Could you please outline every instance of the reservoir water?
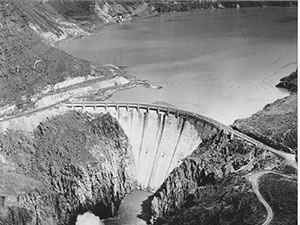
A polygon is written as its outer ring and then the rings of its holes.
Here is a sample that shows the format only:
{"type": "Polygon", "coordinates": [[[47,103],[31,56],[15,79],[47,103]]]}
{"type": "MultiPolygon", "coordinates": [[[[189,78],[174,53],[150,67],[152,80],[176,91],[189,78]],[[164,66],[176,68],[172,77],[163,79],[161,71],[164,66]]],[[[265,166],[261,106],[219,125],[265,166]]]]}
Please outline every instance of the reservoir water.
{"type": "Polygon", "coordinates": [[[115,94],[110,100],[117,101],[130,101],[151,103],[155,102],[172,104],[177,107],[206,115],[226,124],[231,124],[235,119],[249,116],[269,103],[288,94],[276,88],[275,84],[283,77],[296,69],[297,53],[297,8],[280,8],[248,8],[216,10],[203,10],[186,13],[171,13],[121,24],[112,25],[96,34],[77,40],[69,41],[60,45],[62,49],[77,57],[90,60],[100,64],[111,64],[127,66],[129,73],[139,78],[148,80],[155,84],[163,85],[162,89],[155,90],[144,88],[138,88],[122,91],[115,94]]]}

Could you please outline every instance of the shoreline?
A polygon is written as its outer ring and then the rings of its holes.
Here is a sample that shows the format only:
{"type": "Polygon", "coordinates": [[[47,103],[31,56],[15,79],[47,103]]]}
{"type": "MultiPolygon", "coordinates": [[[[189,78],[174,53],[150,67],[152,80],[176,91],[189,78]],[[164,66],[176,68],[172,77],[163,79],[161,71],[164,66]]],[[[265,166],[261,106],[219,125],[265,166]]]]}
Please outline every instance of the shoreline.
{"type": "MultiPolygon", "coordinates": [[[[82,34],[73,36],[68,36],[65,38],[61,40],[56,41],[52,43],[54,47],[64,51],[61,47],[61,45],[69,41],[86,38],[86,37],[97,34],[111,26],[130,23],[137,21],[141,19],[146,19],[154,17],[157,17],[161,15],[160,13],[154,13],[156,14],[146,16],[142,16],[134,15],[129,19],[122,22],[110,22],[106,24],[102,25],[104,26],[98,29],[94,32],[87,32],[86,34],[82,34]]],[[[126,65],[125,66],[126,68],[126,65]]]]}
{"type": "MultiPolygon", "coordinates": [[[[85,31],[86,33],[76,35],[72,36],[68,36],[61,40],[55,41],[52,43],[54,47],[61,49],[60,45],[66,42],[70,41],[84,38],[88,36],[97,34],[112,25],[120,24],[125,23],[130,23],[141,19],[145,19],[159,16],[166,13],[179,12],[188,12],[192,11],[213,10],[236,9],[236,4],[243,4],[239,6],[242,8],[258,8],[265,7],[270,8],[277,7],[275,8],[282,7],[298,7],[298,1],[285,1],[279,0],[267,1],[247,0],[243,1],[243,0],[238,1],[234,0],[221,0],[220,3],[228,6],[224,8],[217,8],[219,7],[213,8],[191,8],[191,10],[173,10],[160,12],[156,8],[152,15],[141,16],[137,13],[132,15],[127,19],[121,22],[111,21],[107,23],[103,24],[103,26],[98,28],[91,32],[85,31]],[[287,5],[289,3],[295,3],[297,4],[287,5]],[[279,4],[272,5],[272,3],[277,3],[279,4]],[[254,3],[256,5],[250,5],[254,3]],[[284,5],[279,5],[283,3],[284,5]],[[245,4],[245,6],[242,5],[245,4]]],[[[146,3],[152,4],[174,4],[169,2],[168,3],[160,2],[145,1],[146,3]]],[[[181,2],[183,5],[185,2],[181,2]]],[[[214,4],[218,4],[215,1],[214,4]]],[[[186,2],[187,4],[191,2],[186,2]]]]}

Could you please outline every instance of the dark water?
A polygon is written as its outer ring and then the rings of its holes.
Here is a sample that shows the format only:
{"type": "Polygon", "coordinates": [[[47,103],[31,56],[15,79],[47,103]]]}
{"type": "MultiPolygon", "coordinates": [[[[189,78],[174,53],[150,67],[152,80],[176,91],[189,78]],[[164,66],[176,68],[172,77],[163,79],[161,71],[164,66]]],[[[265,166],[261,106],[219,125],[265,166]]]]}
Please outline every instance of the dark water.
{"type": "Polygon", "coordinates": [[[153,194],[153,193],[136,190],[135,190],[124,198],[120,207],[118,211],[118,213],[115,219],[104,221],[105,225],[147,225],[146,221],[150,214],[151,210],[150,202],[147,201],[148,197],[153,194]]]}
{"type": "Polygon", "coordinates": [[[181,108],[206,115],[227,124],[232,123],[235,119],[249,116],[267,104],[288,94],[274,87],[281,77],[286,75],[296,69],[297,51],[297,7],[294,8],[249,8],[217,10],[204,10],[191,13],[172,13],[124,24],[113,25],[95,35],[65,43],[62,48],[73,55],[103,64],[127,65],[130,73],[140,78],[149,80],[156,84],[162,85],[163,89],[155,90],[139,88],[119,92],[113,96],[112,100],[147,102],[166,102],[181,108]]]}

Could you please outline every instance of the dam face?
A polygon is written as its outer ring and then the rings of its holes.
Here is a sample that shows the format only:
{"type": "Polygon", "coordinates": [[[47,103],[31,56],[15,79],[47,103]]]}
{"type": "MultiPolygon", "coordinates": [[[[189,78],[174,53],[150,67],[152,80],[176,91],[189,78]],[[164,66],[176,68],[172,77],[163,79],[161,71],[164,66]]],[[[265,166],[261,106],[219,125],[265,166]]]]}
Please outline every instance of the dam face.
{"type": "Polygon", "coordinates": [[[109,113],[118,120],[128,137],[132,147],[136,168],[136,178],[139,187],[144,190],[155,191],[162,183],[173,169],[178,166],[185,157],[191,154],[204,139],[209,137],[216,133],[220,127],[201,116],[175,109],[162,106],[151,105],[131,103],[132,104],[124,103],[102,103],[98,102],[86,103],[73,103],[67,104],[70,108],[91,113],[109,113]]]}

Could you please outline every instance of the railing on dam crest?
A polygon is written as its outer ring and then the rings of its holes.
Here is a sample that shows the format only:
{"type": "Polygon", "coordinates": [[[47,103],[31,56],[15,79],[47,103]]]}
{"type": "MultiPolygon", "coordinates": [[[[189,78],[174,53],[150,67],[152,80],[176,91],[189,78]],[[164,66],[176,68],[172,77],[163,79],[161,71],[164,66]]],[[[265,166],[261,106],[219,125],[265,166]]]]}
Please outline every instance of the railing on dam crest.
{"type": "Polygon", "coordinates": [[[161,113],[171,114],[187,118],[192,118],[203,121],[207,123],[212,125],[218,129],[222,130],[227,133],[241,138],[258,147],[263,148],[272,152],[279,155],[282,155],[282,152],[264,144],[259,141],[248,136],[228,126],[208,117],[198,114],[172,107],[168,106],[161,105],[155,104],[150,104],[135,102],[119,102],[121,101],[116,102],[112,101],[113,102],[93,101],[70,101],[69,103],[65,103],[66,106],[74,109],[79,107],[83,109],[86,107],[92,107],[95,109],[98,107],[103,107],[107,110],[108,108],[113,107],[117,110],[122,107],[124,107],[127,109],[134,108],[138,110],[143,109],[147,111],[154,110],[158,113],[163,112],[161,113]]]}
{"type": "Polygon", "coordinates": [[[217,128],[225,130],[229,132],[235,132],[232,128],[221,123],[208,117],[202,115],[172,107],[168,106],[160,105],[156,104],[152,104],[133,102],[117,102],[111,101],[113,102],[91,101],[72,101],[74,102],[65,103],[65,105],[73,109],[77,108],[81,108],[84,109],[87,107],[92,107],[95,109],[99,107],[107,109],[112,107],[116,109],[117,110],[120,108],[125,108],[128,110],[133,108],[139,111],[142,109],[147,111],[147,112],[151,111],[155,111],[158,113],[164,113],[167,115],[172,114],[178,117],[192,118],[207,122],[207,123],[212,125],[216,127],[217,128]]]}

